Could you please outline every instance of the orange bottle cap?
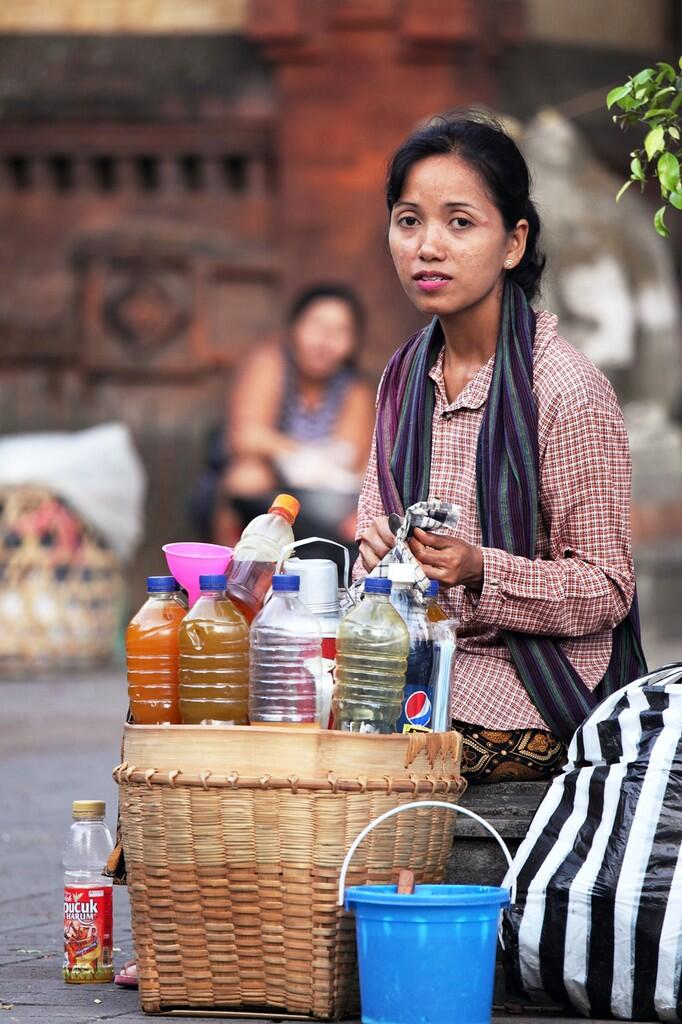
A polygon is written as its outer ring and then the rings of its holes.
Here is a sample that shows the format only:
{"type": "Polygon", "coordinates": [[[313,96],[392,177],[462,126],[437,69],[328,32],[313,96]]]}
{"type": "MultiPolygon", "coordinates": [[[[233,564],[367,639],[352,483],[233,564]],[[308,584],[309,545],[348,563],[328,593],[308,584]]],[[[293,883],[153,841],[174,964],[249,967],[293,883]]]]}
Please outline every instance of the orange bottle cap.
{"type": "Polygon", "coordinates": [[[300,510],[300,502],[294,497],[287,494],[280,494],[275,499],[270,507],[269,511],[273,511],[277,510],[285,512],[291,523],[294,522],[300,510]]]}

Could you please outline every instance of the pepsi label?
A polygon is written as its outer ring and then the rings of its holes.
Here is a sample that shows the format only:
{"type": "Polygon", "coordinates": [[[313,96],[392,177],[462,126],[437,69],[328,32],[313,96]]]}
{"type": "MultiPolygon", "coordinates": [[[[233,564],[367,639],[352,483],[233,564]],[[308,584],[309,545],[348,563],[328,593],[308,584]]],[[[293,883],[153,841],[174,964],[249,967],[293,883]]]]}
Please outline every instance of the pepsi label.
{"type": "Polygon", "coordinates": [[[430,641],[412,640],[407,664],[406,683],[402,709],[397,725],[397,732],[422,731],[432,731],[432,716],[431,681],[433,662],[433,645],[430,641]]]}
{"type": "Polygon", "coordinates": [[[399,723],[399,730],[402,722],[402,732],[408,732],[415,728],[427,731],[431,731],[430,727],[432,714],[432,704],[427,691],[423,689],[417,689],[407,695],[404,702],[402,714],[399,723]]]}

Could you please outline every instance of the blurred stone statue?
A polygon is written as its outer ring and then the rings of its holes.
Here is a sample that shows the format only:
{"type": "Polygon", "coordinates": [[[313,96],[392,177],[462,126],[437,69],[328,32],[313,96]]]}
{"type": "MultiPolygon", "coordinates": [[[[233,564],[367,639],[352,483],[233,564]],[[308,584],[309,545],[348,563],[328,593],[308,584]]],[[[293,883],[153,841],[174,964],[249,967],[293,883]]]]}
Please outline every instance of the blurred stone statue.
{"type": "Polygon", "coordinates": [[[657,472],[682,476],[682,432],[674,420],[682,407],[682,342],[680,336],[680,312],[671,247],[652,230],[650,209],[633,186],[616,205],[615,197],[622,180],[593,156],[575,126],[554,110],[543,111],[521,129],[510,126],[530,164],[535,183],[534,193],[543,224],[543,240],[549,263],[542,305],[558,314],[563,335],[603,370],[613,383],[622,405],[631,440],[636,478],[652,456],[658,461],[657,472]]]}

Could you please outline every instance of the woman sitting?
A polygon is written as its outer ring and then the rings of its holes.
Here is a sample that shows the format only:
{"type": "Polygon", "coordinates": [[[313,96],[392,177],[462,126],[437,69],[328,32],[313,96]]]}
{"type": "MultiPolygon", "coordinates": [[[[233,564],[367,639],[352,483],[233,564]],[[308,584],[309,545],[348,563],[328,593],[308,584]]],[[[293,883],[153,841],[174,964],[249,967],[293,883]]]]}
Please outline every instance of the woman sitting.
{"type": "Polygon", "coordinates": [[[463,771],[477,781],[542,778],[557,772],[566,757],[566,741],[599,698],[634,679],[646,669],[640,643],[630,532],[630,463],[627,437],[615,393],[602,373],[558,335],[556,316],[531,308],[545,264],[539,249],[540,221],[529,194],[529,171],[516,145],[497,124],[478,116],[436,120],[407,140],[394,155],[388,174],[389,244],[398,276],[409,298],[431,321],[392,357],[380,386],[375,438],[357,512],[361,567],[370,572],[394,544],[386,517],[428,497],[456,503],[463,510],[455,531],[449,537],[416,530],[410,547],[429,577],[439,581],[447,615],[459,621],[452,724],[464,735],[463,771]]]}
{"type": "Polygon", "coordinates": [[[256,350],[237,375],[229,398],[224,443],[229,458],[221,479],[213,533],[218,542],[233,543],[247,518],[262,511],[268,497],[283,487],[303,490],[313,495],[303,506],[319,508],[318,519],[329,508],[335,520],[320,527],[354,539],[356,500],[369,451],[374,415],[374,403],[371,390],[357,371],[356,358],[364,327],[364,312],[354,293],[339,285],[315,285],[298,296],[290,310],[285,342],[268,344],[256,350]],[[314,496],[327,494],[334,497],[330,503],[314,496]]]}

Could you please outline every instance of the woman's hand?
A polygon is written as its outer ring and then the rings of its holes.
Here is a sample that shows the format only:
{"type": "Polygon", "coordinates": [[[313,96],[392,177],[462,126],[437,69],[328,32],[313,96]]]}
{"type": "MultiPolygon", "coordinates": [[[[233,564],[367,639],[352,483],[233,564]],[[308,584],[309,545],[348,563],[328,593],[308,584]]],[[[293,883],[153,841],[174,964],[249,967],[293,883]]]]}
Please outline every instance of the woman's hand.
{"type": "Polygon", "coordinates": [[[416,528],[413,537],[409,542],[410,549],[422,566],[427,576],[431,579],[437,580],[442,586],[449,587],[456,585],[463,585],[475,590],[481,590],[483,583],[483,558],[481,548],[448,536],[438,535],[416,528]]]}
{"type": "Polygon", "coordinates": [[[361,536],[359,547],[361,558],[367,572],[371,572],[379,562],[394,546],[395,538],[388,525],[388,516],[383,516],[374,519],[370,525],[361,536]]]}

